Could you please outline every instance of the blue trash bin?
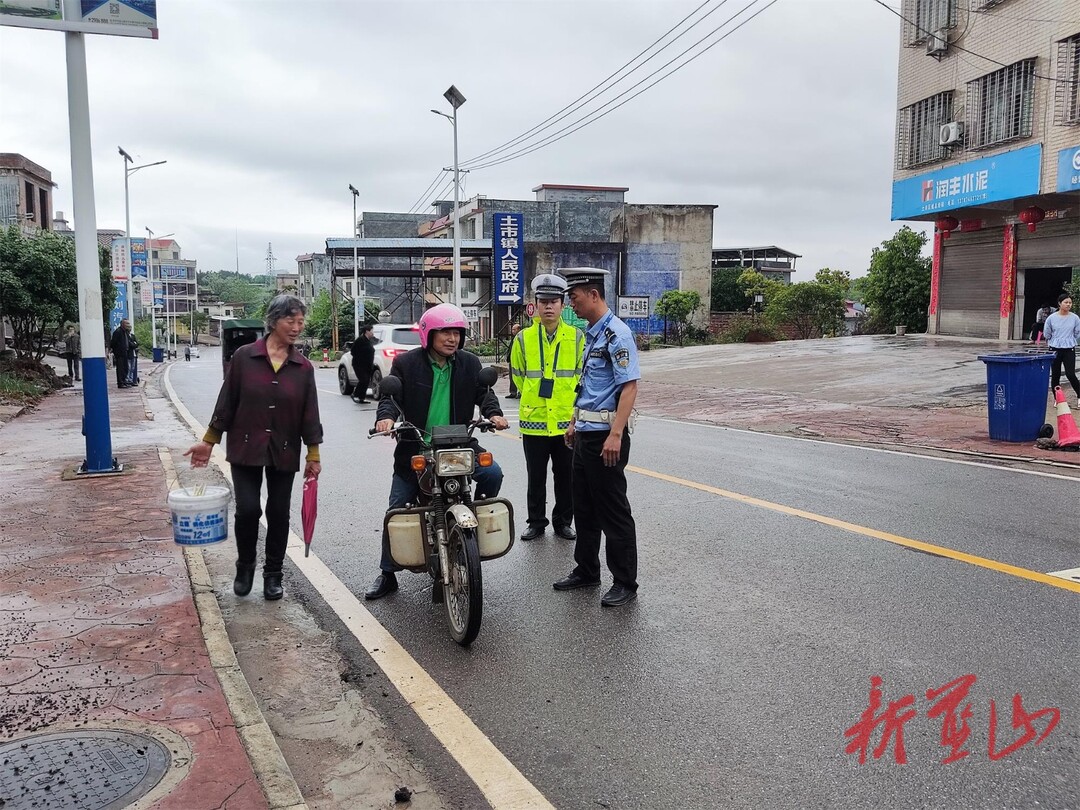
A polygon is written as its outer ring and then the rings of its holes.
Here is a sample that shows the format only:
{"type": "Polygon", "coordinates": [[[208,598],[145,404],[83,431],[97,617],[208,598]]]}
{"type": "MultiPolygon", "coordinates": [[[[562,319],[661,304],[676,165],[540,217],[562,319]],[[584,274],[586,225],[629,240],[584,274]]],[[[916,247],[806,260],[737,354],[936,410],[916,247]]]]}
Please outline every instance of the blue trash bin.
{"type": "Polygon", "coordinates": [[[1054,354],[1030,353],[1011,353],[996,355],[978,356],[986,364],[989,434],[992,440],[1015,442],[1035,441],[1045,421],[1050,371],[1054,354]]]}
{"type": "Polygon", "coordinates": [[[164,351],[163,347],[154,347],[152,350],[152,358],[154,363],[162,363],[164,359],[164,351]]]}

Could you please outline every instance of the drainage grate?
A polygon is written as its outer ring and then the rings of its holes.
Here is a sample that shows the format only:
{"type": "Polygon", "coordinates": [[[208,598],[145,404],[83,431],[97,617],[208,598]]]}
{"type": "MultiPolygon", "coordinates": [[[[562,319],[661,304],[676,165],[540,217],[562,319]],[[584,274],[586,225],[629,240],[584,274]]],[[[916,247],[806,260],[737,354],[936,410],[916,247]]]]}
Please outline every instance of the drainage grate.
{"type": "Polygon", "coordinates": [[[150,791],[169,769],[170,755],[167,747],[153,738],[135,733],[100,730],[81,730],[28,737],[0,745],[0,807],[4,810],[120,810],[150,791]]]}

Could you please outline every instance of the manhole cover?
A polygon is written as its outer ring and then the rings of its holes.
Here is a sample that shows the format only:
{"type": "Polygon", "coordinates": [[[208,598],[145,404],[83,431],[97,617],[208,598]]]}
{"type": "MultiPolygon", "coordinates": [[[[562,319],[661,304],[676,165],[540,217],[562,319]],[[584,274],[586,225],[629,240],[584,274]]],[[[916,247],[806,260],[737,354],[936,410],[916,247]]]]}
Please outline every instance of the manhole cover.
{"type": "Polygon", "coordinates": [[[0,745],[0,807],[5,810],[62,810],[69,808],[80,810],[120,810],[150,791],[167,772],[170,762],[170,753],[162,743],[148,736],[127,732],[81,730],[32,736],[0,745]]]}

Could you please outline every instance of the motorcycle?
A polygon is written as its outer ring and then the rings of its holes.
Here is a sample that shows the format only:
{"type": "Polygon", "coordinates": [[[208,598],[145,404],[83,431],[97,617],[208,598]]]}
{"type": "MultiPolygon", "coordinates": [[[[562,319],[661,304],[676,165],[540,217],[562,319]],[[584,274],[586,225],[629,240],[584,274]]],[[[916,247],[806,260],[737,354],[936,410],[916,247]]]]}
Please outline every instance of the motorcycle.
{"type": "MultiPolygon", "coordinates": [[[[400,418],[389,431],[369,430],[369,438],[379,435],[404,436],[419,441],[421,451],[412,457],[411,468],[418,475],[419,488],[418,503],[387,511],[383,525],[388,534],[391,556],[396,564],[415,572],[427,571],[433,581],[432,602],[444,604],[450,633],[455,642],[467,647],[478,635],[482,621],[483,597],[481,563],[504,556],[514,545],[513,506],[502,498],[471,499],[472,475],[476,466],[489,466],[494,462],[490,452],[475,453],[470,443],[474,431],[488,432],[496,429],[491,421],[481,418],[467,425],[450,425],[433,428],[430,435],[405,420],[400,406],[401,380],[389,375],[381,381],[380,398],[391,397],[400,418]]],[[[480,373],[480,383],[489,387],[497,380],[497,371],[487,368],[480,373]]]]}

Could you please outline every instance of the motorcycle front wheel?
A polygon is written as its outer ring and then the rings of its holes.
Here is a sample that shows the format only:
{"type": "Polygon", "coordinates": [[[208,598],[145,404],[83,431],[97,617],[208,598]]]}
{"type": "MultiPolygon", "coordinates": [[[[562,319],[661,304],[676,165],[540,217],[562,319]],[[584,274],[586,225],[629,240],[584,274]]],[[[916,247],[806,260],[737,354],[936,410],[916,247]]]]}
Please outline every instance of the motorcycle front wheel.
{"type": "Polygon", "coordinates": [[[448,556],[449,562],[449,586],[443,596],[451,637],[462,646],[467,646],[476,638],[481,626],[483,602],[481,564],[475,530],[454,525],[449,530],[448,556]]]}

